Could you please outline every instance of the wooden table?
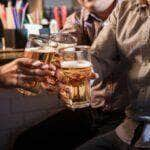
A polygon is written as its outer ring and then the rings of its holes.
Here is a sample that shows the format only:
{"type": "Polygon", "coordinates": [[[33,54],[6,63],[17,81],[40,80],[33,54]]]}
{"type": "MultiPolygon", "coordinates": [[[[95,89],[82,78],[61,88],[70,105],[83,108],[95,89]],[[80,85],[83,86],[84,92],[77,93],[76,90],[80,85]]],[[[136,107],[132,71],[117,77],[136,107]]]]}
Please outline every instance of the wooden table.
{"type": "Polygon", "coordinates": [[[8,49],[4,50],[0,49],[0,64],[4,64],[11,61],[15,59],[23,56],[24,49],[8,49]]]}

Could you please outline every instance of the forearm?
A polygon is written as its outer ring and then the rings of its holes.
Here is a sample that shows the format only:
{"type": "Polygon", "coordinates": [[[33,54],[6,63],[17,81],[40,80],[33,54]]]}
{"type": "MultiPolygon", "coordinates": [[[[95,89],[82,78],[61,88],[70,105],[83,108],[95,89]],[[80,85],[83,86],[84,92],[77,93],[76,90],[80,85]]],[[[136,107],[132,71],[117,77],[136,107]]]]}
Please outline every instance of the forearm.
{"type": "Polygon", "coordinates": [[[13,72],[9,74],[9,72],[13,67],[11,66],[15,66],[14,62],[13,62],[0,66],[0,88],[8,88],[9,86],[8,82],[13,80],[12,76],[13,72]]]}
{"type": "Polygon", "coordinates": [[[0,88],[4,88],[5,87],[4,82],[2,76],[2,66],[0,66],[0,88]]]}

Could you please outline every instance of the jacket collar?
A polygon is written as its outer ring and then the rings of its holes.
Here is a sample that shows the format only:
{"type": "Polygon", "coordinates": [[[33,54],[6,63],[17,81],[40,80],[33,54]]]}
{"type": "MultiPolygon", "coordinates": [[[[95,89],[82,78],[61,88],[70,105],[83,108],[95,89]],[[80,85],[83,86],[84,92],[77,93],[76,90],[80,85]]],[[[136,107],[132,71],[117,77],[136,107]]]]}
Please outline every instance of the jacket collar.
{"type": "Polygon", "coordinates": [[[85,21],[87,21],[91,19],[92,18],[97,21],[100,22],[105,22],[103,20],[98,17],[94,14],[88,11],[88,10],[84,8],[83,7],[81,11],[83,12],[81,13],[84,20],[85,21]]]}

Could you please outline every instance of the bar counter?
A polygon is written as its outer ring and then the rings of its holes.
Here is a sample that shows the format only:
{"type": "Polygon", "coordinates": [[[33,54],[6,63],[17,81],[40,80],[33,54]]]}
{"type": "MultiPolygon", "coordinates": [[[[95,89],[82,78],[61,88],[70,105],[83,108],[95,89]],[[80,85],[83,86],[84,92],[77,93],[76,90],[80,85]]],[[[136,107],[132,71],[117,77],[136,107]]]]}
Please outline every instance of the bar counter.
{"type": "Polygon", "coordinates": [[[0,49],[0,65],[4,64],[11,61],[15,59],[23,56],[24,49],[13,49],[9,48],[4,50],[0,49]]]}

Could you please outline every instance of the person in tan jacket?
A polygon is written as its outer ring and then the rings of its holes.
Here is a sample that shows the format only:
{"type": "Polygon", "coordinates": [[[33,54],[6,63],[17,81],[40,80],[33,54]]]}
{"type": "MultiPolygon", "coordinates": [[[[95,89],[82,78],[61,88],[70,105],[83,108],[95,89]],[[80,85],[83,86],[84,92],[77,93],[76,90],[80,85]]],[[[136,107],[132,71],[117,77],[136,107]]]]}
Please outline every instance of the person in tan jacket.
{"type": "Polygon", "coordinates": [[[99,33],[105,25],[105,22],[108,17],[111,13],[115,6],[116,6],[117,0],[107,0],[109,1],[103,0],[99,0],[93,1],[95,0],[90,1],[82,0],[77,0],[81,7],[82,8],[77,11],[76,11],[68,17],[64,26],[61,32],[66,33],[68,33],[72,35],[76,38],[78,46],[79,45],[91,45],[98,35],[99,33]]]}
{"type": "MultiPolygon", "coordinates": [[[[122,72],[126,73],[127,81],[128,88],[130,92],[130,102],[126,110],[126,118],[122,124],[118,126],[115,130],[102,136],[99,136],[88,142],[79,148],[78,150],[122,150],[150,150],[150,0],[125,0],[120,4],[118,5],[108,19],[107,24],[103,29],[95,41],[92,46],[93,52],[92,56],[93,64],[97,64],[95,67],[99,73],[101,82],[111,75],[113,76],[115,81],[120,75],[122,72]]],[[[100,93],[96,95],[100,98],[105,99],[100,93]]]]}

